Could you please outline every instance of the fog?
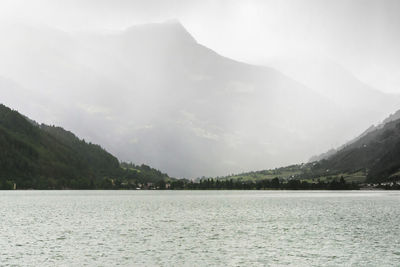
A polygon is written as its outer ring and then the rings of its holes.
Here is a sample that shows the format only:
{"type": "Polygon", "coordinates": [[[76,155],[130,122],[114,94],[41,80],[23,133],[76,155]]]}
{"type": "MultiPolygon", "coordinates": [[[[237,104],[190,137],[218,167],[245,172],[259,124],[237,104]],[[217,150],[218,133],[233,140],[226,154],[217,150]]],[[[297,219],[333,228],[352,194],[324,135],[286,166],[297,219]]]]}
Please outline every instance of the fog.
{"type": "Polygon", "coordinates": [[[13,1],[0,2],[0,101],[39,122],[59,125],[92,142],[98,143],[122,160],[148,164],[175,176],[189,178],[271,168],[306,161],[312,156],[342,145],[400,108],[400,70],[399,1],[393,1],[133,1],[89,0],[75,1],[13,1]]]}
{"type": "Polygon", "coordinates": [[[336,1],[302,0],[297,1],[255,0],[244,1],[226,0],[219,1],[167,0],[132,1],[126,0],[37,0],[33,1],[13,0],[3,0],[0,4],[0,19],[31,24],[40,24],[67,30],[122,30],[132,25],[151,22],[160,22],[174,18],[179,20],[199,42],[228,57],[253,63],[265,64],[270,57],[304,54],[317,55],[330,58],[343,65],[365,82],[386,92],[399,92],[400,84],[399,65],[400,59],[398,48],[400,44],[399,22],[400,3],[396,0],[340,0],[336,1]]]}

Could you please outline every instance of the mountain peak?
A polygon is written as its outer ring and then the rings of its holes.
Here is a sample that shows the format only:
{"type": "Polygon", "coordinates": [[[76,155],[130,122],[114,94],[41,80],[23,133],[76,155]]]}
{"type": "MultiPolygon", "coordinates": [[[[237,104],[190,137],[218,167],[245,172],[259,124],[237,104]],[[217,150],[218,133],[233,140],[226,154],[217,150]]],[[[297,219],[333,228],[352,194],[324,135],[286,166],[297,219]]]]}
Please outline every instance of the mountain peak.
{"type": "Polygon", "coordinates": [[[184,28],[182,24],[178,19],[174,18],[170,19],[168,19],[161,23],[159,24],[169,24],[184,28]]]}
{"type": "Polygon", "coordinates": [[[141,35],[146,36],[151,36],[161,38],[165,40],[167,39],[174,40],[189,42],[197,42],[193,37],[180,22],[179,20],[175,19],[171,19],[160,23],[151,23],[135,25],[128,28],[125,32],[128,33],[132,33],[141,35]]]}

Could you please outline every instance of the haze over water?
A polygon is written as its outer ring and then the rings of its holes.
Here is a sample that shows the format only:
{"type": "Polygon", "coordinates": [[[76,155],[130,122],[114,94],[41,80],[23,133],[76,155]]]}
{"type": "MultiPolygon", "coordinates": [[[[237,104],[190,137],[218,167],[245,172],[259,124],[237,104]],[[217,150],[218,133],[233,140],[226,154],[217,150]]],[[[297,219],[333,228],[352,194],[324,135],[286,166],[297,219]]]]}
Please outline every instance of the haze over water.
{"type": "Polygon", "coordinates": [[[394,266],[400,264],[400,227],[398,221],[400,217],[400,192],[381,191],[361,192],[298,191],[294,192],[276,191],[94,191],[12,191],[0,193],[0,230],[2,234],[0,241],[0,253],[1,265],[63,266],[119,266],[216,266],[220,265],[239,266],[339,266],[394,266]]]}

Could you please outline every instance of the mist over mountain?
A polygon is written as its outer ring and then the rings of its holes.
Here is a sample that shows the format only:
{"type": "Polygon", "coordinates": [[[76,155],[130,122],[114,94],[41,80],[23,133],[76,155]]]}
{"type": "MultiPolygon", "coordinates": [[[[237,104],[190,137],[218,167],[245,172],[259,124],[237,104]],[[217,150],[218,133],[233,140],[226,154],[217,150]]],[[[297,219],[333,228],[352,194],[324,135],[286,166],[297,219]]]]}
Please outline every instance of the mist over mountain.
{"type": "Polygon", "coordinates": [[[178,21],[132,26],[123,31],[71,33],[49,28],[18,25],[2,25],[0,31],[5,41],[0,44],[0,88],[3,102],[35,119],[48,123],[62,125],[88,140],[100,144],[121,160],[148,164],[178,177],[215,176],[247,170],[263,169],[305,161],[311,156],[325,151],[354,137],[363,129],[380,119],[382,114],[397,104],[398,99],[375,91],[359,82],[346,73],[330,77],[324,85],[320,80],[308,82],[293,74],[294,79],[273,68],[246,64],[222,56],[197,42],[178,21]],[[322,85],[326,86],[324,92],[317,90],[322,85]],[[357,98],[357,104],[352,105],[352,101],[357,98]]]}
{"type": "Polygon", "coordinates": [[[307,57],[303,56],[274,58],[266,61],[269,65],[273,66],[287,75],[300,82],[309,88],[327,98],[333,102],[343,110],[345,111],[346,115],[352,117],[347,128],[352,136],[357,136],[367,128],[371,123],[376,124],[383,120],[391,113],[399,108],[400,100],[400,95],[384,93],[369,85],[362,82],[349,71],[339,64],[329,59],[312,56],[308,55],[307,57]]]}

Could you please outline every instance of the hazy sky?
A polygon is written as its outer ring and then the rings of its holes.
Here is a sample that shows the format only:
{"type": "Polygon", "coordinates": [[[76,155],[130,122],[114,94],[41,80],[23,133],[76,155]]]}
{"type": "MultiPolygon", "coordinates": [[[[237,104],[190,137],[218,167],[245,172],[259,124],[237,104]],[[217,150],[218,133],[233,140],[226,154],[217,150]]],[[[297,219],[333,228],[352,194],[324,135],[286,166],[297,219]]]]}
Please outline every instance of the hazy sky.
{"type": "Polygon", "coordinates": [[[248,62],[260,64],[268,63],[270,58],[284,56],[312,55],[318,57],[333,59],[354,73],[357,77],[383,91],[400,93],[400,3],[396,0],[337,0],[333,1],[311,0],[281,0],[277,1],[263,0],[230,1],[226,0],[149,0],[143,1],[131,0],[0,0],[0,17],[2,21],[7,21],[34,24],[43,24],[66,30],[106,30],[122,29],[134,24],[163,21],[174,18],[178,19],[198,41],[225,56],[248,62]]]}

